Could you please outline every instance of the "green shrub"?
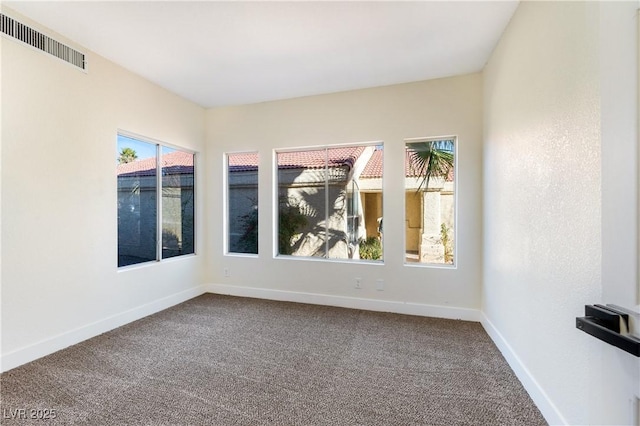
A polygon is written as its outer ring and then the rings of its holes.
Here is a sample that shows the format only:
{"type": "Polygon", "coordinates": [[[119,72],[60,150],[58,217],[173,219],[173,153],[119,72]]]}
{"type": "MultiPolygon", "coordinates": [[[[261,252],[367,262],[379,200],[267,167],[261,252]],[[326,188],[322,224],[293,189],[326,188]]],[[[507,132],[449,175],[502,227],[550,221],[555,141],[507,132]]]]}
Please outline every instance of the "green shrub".
{"type": "Polygon", "coordinates": [[[235,249],[240,253],[247,253],[258,254],[258,209],[254,208],[248,213],[240,217],[240,220],[243,224],[244,232],[237,245],[239,246],[235,249]]]}
{"type": "Polygon", "coordinates": [[[382,245],[380,239],[376,237],[369,237],[360,243],[359,248],[359,254],[361,259],[374,260],[380,260],[382,257],[382,245]]]}
{"type": "MultiPolygon", "coordinates": [[[[299,207],[287,203],[281,202],[279,208],[278,244],[279,250],[279,254],[289,255],[293,253],[292,238],[299,233],[299,230],[307,224],[307,218],[300,212],[299,207]]],[[[256,207],[250,213],[243,215],[240,219],[243,224],[244,232],[238,243],[237,252],[258,254],[258,211],[256,207]]]]}
{"type": "Polygon", "coordinates": [[[279,250],[279,254],[289,255],[293,253],[292,238],[299,233],[300,229],[307,225],[307,219],[300,211],[298,206],[280,202],[279,211],[278,244],[279,250]]]}

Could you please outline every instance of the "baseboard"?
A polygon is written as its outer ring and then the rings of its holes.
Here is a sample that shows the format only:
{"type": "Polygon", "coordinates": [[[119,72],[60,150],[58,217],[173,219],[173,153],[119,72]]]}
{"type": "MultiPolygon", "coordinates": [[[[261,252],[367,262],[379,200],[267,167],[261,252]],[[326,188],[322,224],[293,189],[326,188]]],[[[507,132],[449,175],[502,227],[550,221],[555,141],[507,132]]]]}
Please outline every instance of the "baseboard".
{"type": "Polygon", "coordinates": [[[504,337],[488,318],[481,312],[481,323],[486,331],[500,351],[544,417],[547,422],[551,425],[567,425],[568,423],[546,393],[511,347],[504,337]]]}
{"type": "Polygon", "coordinates": [[[3,354],[0,358],[0,371],[4,372],[88,339],[173,306],[198,296],[206,292],[206,287],[202,285],[197,287],[168,296],[92,323],[81,326],[77,328],[43,340],[25,347],[3,354]]]}
{"type": "Polygon", "coordinates": [[[568,423],[499,331],[483,313],[474,309],[423,304],[320,294],[218,284],[206,284],[162,298],[146,304],[41,341],[0,356],[0,371],[4,372],[142,318],[206,293],[211,293],[254,298],[331,306],[385,312],[480,322],[489,336],[494,342],[549,424],[556,425],[564,425],[568,423]]]}
{"type": "Polygon", "coordinates": [[[480,322],[480,311],[475,309],[443,306],[414,303],[361,298],[279,290],[220,284],[209,284],[204,287],[211,293],[245,297],[330,306],[412,315],[462,320],[480,322]]]}

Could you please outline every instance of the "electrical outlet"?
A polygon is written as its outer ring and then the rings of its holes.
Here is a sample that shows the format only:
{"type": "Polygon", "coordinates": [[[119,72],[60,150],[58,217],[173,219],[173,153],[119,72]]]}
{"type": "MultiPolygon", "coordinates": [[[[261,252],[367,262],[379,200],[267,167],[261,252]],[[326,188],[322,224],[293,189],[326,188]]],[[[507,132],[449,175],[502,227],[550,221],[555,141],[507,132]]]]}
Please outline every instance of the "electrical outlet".
{"type": "Polygon", "coordinates": [[[376,290],[379,291],[384,291],[384,280],[382,279],[377,279],[376,282],[376,290]]]}
{"type": "Polygon", "coordinates": [[[229,268],[224,268],[223,272],[225,277],[230,277],[230,272],[229,268]]]}
{"type": "Polygon", "coordinates": [[[355,280],[355,288],[357,289],[361,289],[362,287],[362,278],[358,277],[356,277],[355,280]]]}

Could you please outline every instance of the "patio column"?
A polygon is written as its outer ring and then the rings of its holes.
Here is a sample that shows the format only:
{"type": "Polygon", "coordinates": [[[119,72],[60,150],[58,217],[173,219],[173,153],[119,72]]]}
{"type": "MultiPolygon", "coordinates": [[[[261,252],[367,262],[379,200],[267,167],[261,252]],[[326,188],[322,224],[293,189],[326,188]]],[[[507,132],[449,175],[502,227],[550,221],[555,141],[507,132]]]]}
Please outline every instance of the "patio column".
{"type": "Polygon", "coordinates": [[[442,221],[441,218],[441,195],[439,190],[434,191],[427,191],[423,192],[422,201],[422,235],[420,249],[420,262],[425,263],[442,263],[444,260],[444,246],[441,241],[440,230],[442,221]]]}

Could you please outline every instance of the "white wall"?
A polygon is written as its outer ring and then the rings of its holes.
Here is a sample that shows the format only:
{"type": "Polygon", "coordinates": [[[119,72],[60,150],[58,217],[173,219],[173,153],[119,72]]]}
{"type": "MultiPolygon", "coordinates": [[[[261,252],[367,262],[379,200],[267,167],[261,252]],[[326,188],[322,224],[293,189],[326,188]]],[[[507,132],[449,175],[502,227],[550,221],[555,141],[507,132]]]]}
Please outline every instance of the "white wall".
{"type": "Polygon", "coordinates": [[[637,297],[637,145],[637,80],[636,2],[609,3],[522,2],[483,74],[473,75],[260,104],[204,110],[89,52],[88,73],[6,38],[0,38],[2,61],[1,181],[2,255],[2,371],[208,290],[253,296],[478,320],[480,307],[484,312],[484,323],[545,415],[553,423],[629,424],[629,398],[640,379],[636,360],[575,329],[574,318],[582,314],[584,304],[613,302],[630,306],[637,297]],[[385,262],[381,265],[273,258],[273,149],[382,140],[385,144],[385,262]],[[116,270],[117,240],[115,159],[118,128],[198,151],[198,255],[122,271],[116,270]],[[454,134],[458,136],[457,269],[404,266],[403,139],[454,134]],[[260,152],[260,257],[224,256],[223,153],[249,150],[260,152]],[[375,291],[375,279],[385,279],[385,291],[375,291]],[[353,278],[363,277],[363,290],[354,289],[353,278]]]}
{"type": "MultiPolygon", "coordinates": [[[[640,3],[636,0],[601,5],[599,9],[600,76],[601,106],[602,196],[602,302],[634,307],[640,295],[640,282],[637,275],[640,256],[638,249],[637,206],[638,189],[640,185],[638,173],[638,77],[638,10],[640,3]]],[[[640,358],[635,358],[609,345],[599,344],[596,363],[603,368],[595,370],[592,385],[593,390],[604,381],[613,387],[590,393],[594,423],[633,422],[640,425],[640,358]],[[635,419],[629,420],[628,411],[634,411],[635,419]]]]}
{"type": "Polygon", "coordinates": [[[250,105],[207,110],[208,169],[213,172],[207,179],[211,183],[209,219],[213,225],[208,231],[211,257],[207,275],[213,291],[376,309],[478,319],[478,309],[480,305],[481,226],[481,75],[474,75],[250,105]],[[273,257],[273,149],[360,142],[384,141],[384,176],[385,258],[384,265],[344,263],[273,257]],[[458,182],[457,269],[413,267],[404,266],[404,138],[442,135],[458,135],[458,182]],[[259,151],[261,163],[259,197],[260,232],[259,257],[223,256],[223,158],[225,151],[259,151]],[[375,279],[385,279],[385,291],[376,291],[375,279]],[[363,277],[363,289],[354,289],[354,277],[363,277]],[[229,269],[230,277],[223,276],[224,267],[229,269]]]}
{"type": "MultiPolygon", "coordinates": [[[[124,271],[117,270],[117,224],[115,164],[117,130],[121,129],[204,153],[204,110],[81,48],[87,53],[89,65],[87,74],[53,57],[2,36],[2,248],[2,366],[4,370],[195,295],[202,291],[204,258],[202,238],[197,246],[200,254],[124,271]]],[[[202,226],[204,190],[198,193],[198,226],[202,226]]],[[[202,186],[204,180],[202,174],[197,182],[202,186]]]]}
{"type": "Polygon", "coordinates": [[[617,3],[577,2],[522,2],[484,71],[484,233],[483,308],[486,326],[550,422],[576,424],[629,424],[634,421],[631,406],[639,378],[637,359],[575,329],[575,317],[584,315],[584,304],[615,303],[631,307],[635,304],[637,287],[636,202],[637,87],[636,2],[617,3]]]}

